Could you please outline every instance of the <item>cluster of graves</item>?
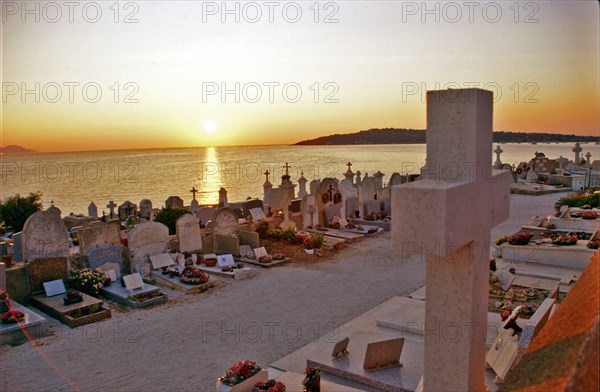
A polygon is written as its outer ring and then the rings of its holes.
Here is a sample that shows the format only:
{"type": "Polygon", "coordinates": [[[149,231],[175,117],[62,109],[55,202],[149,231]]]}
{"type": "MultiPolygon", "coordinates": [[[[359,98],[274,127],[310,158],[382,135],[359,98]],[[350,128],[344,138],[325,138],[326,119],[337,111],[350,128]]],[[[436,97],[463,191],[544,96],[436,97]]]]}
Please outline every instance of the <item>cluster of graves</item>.
{"type": "Polygon", "coordinates": [[[514,181],[510,188],[512,193],[532,195],[539,195],[558,192],[577,191],[600,185],[600,161],[591,161],[592,154],[588,151],[583,159],[580,154],[583,150],[580,143],[576,143],[573,148],[574,156],[572,161],[562,156],[555,159],[550,159],[542,152],[536,152],[533,158],[528,162],[522,162],[515,166],[502,163],[501,158],[502,149],[499,144],[494,151],[496,158],[493,168],[500,169],[508,169],[512,171],[514,181]]]}

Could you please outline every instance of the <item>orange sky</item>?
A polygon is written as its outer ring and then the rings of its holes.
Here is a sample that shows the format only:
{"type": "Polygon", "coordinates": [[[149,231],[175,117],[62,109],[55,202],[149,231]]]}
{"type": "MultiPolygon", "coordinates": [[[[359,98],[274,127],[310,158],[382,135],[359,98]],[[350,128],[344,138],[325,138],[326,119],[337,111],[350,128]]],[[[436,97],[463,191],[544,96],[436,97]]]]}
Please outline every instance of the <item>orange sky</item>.
{"type": "Polygon", "coordinates": [[[348,2],[320,3],[318,11],[307,2],[299,2],[300,12],[285,2],[272,11],[253,8],[242,2],[228,14],[218,7],[221,2],[140,2],[126,9],[123,2],[117,14],[111,3],[99,2],[100,14],[92,7],[74,8],[70,24],[68,8],[58,1],[60,8],[43,7],[26,14],[19,3],[3,3],[2,72],[2,146],[15,144],[41,151],[58,151],[214,145],[285,144],[334,133],[344,133],[379,127],[425,128],[424,90],[478,86],[496,92],[494,126],[495,130],[599,135],[598,8],[597,2],[526,2],[516,8],[512,2],[485,2],[471,11],[462,3],[429,3],[424,10],[420,2],[348,2]]]}

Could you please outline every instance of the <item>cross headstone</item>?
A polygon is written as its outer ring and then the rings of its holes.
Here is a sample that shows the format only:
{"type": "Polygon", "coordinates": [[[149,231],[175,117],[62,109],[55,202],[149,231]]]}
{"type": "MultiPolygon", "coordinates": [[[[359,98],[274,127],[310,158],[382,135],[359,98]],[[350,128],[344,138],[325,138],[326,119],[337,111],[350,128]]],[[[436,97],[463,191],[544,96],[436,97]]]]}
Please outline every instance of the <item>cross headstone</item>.
{"type": "Polygon", "coordinates": [[[97,206],[94,204],[96,203],[91,202],[88,207],[88,216],[96,218],[98,218],[98,213],[97,206]]]}
{"type": "Polygon", "coordinates": [[[196,200],[196,193],[199,192],[194,186],[190,191],[193,195],[193,200],[196,200]]]}
{"type": "Polygon", "coordinates": [[[585,166],[589,168],[590,166],[591,168],[591,157],[592,155],[589,151],[585,154],[586,160],[585,166]]]}
{"type": "Polygon", "coordinates": [[[494,169],[499,169],[502,167],[502,163],[500,157],[500,156],[503,151],[500,146],[501,145],[497,145],[496,150],[495,148],[494,152],[496,155],[496,160],[494,164],[494,169]]]}
{"type": "Polygon", "coordinates": [[[286,164],[282,167],[285,168],[285,176],[289,176],[289,170],[290,166],[289,165],[287,161],[286,164]]]}
{"type": "Polygon", "coordinates": [[[265,183],[269,183],[269,175],[272,174],[268,171],[270,170],[267,170],[263,173],[266,177],[265,183]]]}
{"type": "Polygon", "coordinates": [[[485,390],[484,382],[486,338],[490,229],[507,218],[511,175],[508,170],[492,174],[492,111],[493,93],[479,89],[459,89],[455,90],[431,91],[427,92],[427,161],[420,180],[393,188],[393,221],[403,223],[392,226],[394,242],[403,257],[422,255],[426,260],[426,314],[425,325],[436,332],[425,335],[424,363],[424,390],[485,390]],[[441,333],[448,328],[453,328],[452,336],[441,333]]]}
{"type": "Polygon", "coordinates": [[[106,207],[109,208],[110,212],[110,219],[113,219],[114,217],[114,211],[117,206],[111,199],[107,205],[106,207]]]}
{"type": "Polygon", "coordinates": [[[575,154],[575,165],[579,166],[580,164],[580,155],[579,155],[582,151],[582,149],[579,142],[577,142],[576,141],[575,146],[572,150],[575,154]]]}

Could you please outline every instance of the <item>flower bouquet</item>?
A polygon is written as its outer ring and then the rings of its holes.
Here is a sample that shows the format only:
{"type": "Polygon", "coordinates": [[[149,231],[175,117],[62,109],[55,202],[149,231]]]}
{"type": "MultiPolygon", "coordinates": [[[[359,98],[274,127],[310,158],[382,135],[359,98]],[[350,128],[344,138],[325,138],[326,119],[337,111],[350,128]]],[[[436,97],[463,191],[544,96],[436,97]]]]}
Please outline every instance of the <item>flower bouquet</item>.
{"type": "Polygon", "coordinates": [[[304,375],[305,377],[302,383],[303,388],[303,392],[320,392],[320,380],[321,368],[309,367],[305,369],[304,375]]]}
{"type": "Polygon", "coordinates": [[[587,220],[593,220],[598,218],[598,213],[594,211],[590,211],[592,212],[584,212],[581,214],[581,218],[587,220]]]}
{"type": "Polygon", "coordinates": [[[508,237],[504,236],[500,236],[496,238],[494,242],[496,246],[499,246],[508,241],[508,237]]]}
{"type": "Polygon", "coordinates": [[[95,297],[98,297],[100,289],[102,288],[106,279],[106,275],[103,270],[97,269],[93,271],[88,268],[84,269],[78,270],[72,270],[70,273],[70,286],[74,289],[95,297]]]}
{"type": "Polygon", "coordinates": [[[533,236],[533,233],[518,233],[509,237],[508,236],[508,240],[509,244],[514,245],[527,245],[533,236]]]}
{"type": "Polygon", "coordinates": [[[273,260],[273,258],[271,256],[267,255],[266,256],[262,256],[258,258],[259,263],[267,264],[272,262],[273,260]]]}
{"type": "Polygon", "coordinates": [[[25,317],[25,315],[21,312],[17,310],[13,309],[12,309],[0,315],[0,319],[2,323],[17,323],[23,321],[25,317]]]}
{"type": "Polygon", "coordinates": [[[520,314],[519,312],[519,317],[526,319],[528,319],[534,315],[538,308],[538,304],[524,304],[521,309],[520,314]]]}
{"type": "Polygon", "coordinates": [[[69,305],[75,303],[82,302],[83,300],[82,294],[76,291],[69,291],[63,295],[63,299],[64,305],[69,305]]]}
{"type": "Polygon", "coordinates": [[[252,252],[248,252],[250,253],[247,253],[245,257],[249,259],[256,259],[256,255],[252,252]]]}
{"type": "Polygon", "coordinates": [[[588,248],[593,249],[598,249],[600,244],[600,242],[597,238],[596,240],[592,240],[588,241],[587,246],[588,248]]]}
{"type": "Polygon", "coordinates": [[[248,360],[238,362],[232,366],[226,371],[225,375],[219,378],[218,381],[228,386],[233,386],[241,383],[249,379],[259,373],[262,369],[255,362],[248,360]]]}
{"type": "Polygon", "coordinates": [[[180,275],[179,278],[181,282],[186,284],[193,285],[198,285],[206,283],[209,279],[208,275],[197,268],[186,267],[180,275]]]}
{"type": "Polygon", "coordinates": [[[282,253],[275,253],[273,256],[273,260],[277,261],[280,260],[285,260],[285,255],[282,253]]]}
{"type": "Polygon", "coordinates": [[[265,382],[261,381],[255,384],[254,389],[253,387],[252,392],[259,392],[263,391],[274,392],[285,392],[286,390],[286,386],[282,382],[278,382],[273,379],[271,379],[265,382]]]}
{"type": "Polygon", "coordinates": [[[561,235],[552,240],[552,244],[557,245],[565,246],[570,245],[575,245],[579,239],[577,235],[561,235]]]}

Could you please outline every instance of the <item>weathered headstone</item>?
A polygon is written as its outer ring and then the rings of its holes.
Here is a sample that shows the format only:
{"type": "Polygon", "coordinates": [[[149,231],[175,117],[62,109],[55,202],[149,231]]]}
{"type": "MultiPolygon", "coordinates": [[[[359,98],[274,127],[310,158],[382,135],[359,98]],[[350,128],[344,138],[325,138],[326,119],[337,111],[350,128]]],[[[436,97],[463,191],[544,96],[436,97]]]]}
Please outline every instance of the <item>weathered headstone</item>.
{"type": "Polygon", "coordinates": [[[111,244],[105,245],[99,245],[96,247],[91,249],[87,252],[87,256],[89,267],[93,270],[97,268],[104,269],[100,268],[106,264],[118,265],[119,273],[122,269],[122,254],[121,247],[117,245],[111,244]]]}
{"type": "Polygon", "coordinates": [[[152,210],[153,209],[151,200],[147,199],[142,199],[139,204],[139,214],[141,218],[146,219],[150,219],[150,217],[152,210]]]}
{"type": "MultiPolygon", "coordinates": [[[[329,223],[325,216],[325,208],[330,205],[337,204],[342,204],[341,195],[338,186],[338,180],[333,178],[325,178],[320,183],[315,193],[318,221],[313,223],[325,226],[329,223]],[[339,195],[339,200],[336,196],[339,195]]],[[[340,211],[340,213],[344,213],[346,211],[340,211]]]]}
{"type": "Polygon", "coordinates": [[[170,196],[165,202],[165,207],[168,208],[184,208],[184,204],[183,199],[182,199],[178,196],[170,196]]]}
{"type": "Polygon", "coordinates": [[[440,330],[451,324],[455,329],[456,339],[438,338],[438,334],[426,335],[425,340],[424,390],[484,390],[485,332],[487,320],[488,261],[491,228],[507,218],[511,175],[508,171],[492,174],[492,93],[481,89],[461,89],[457,90],[431,91],[427,92],[427,163],[423,171],[421,180],[393,188],[393,221],[403,223],[392,226],[394,243],[404,259],[410,254],[426,256],[426,326],[440,330]]]}
{"type": "Polygon", "coordinates": [[[119,227],[115,225],[103,225],[85,228],[77,232],[80,250],[80,254],[87,255],[88,251],[102,245],[113,245],[117,246],[121,243],[119,227]]]}
{"type": "Polygon", "coordinates": [[[180,252],[189,252],[194,253],[202,250],[202,242],[200,228],[200,220],[196,217],[189,214],[185,214],[178,219],[176,223],[176,230],[179,243],[180,252]]]}
{"type": "Polygon", "coordinates": [[[94,204],[96,203],[91,202],[88,207],[88,216],[96,218],[98,218],[98,213],[97,206],[94,204]]]}
{"type": "Polygon", "coordinates": [[[13,261],[16,262],[22,262],[23,260],[22,238],[22,232],[18,232],[18,233],[13,234],[12,238],[13,244],[13,261]]]}
{"type": "Polygon", "coordinates": [[[314,226],[318,224],[318,212],[317,208],[315,194],[305,196],[302,200],[301,205],[302,218],[303,228],[305,228],[310,226],[314,226]]]}
{"type": "Polygon", "coordinates": [[[217,211],[217,209],[216,208],[212,208],[204,207],[205,208],[201,208],[196,212],[196,216],[200,219],[201,224],[206,224],[206,222],[213,220],[214,217],[217,211]]]}
{"type": "Polygon", "coordinates": [[[240,246],[244,245],[248,245],[252,247],[253,248],[255,248],[259,246],[259,236],[257,232],[250,231],[244,230],[239,230],[238,232],[239,238],[239,242],[240,246]]]}
{"type": "Polygon", "coordinates": [[[67,257],[69,252],[70,238],[66,227],[59,215],[49,211],[38,211],[29,217],[25,223],[22,234],[22,248],[24,261],[29,262],[36,259],[60,257],[67,257]]]}
{"type": "Polygon", "coordinates": [[[132,262],[146,262],[150,256],[167,252],[169,240],[169,235],[167,226],[157,222],[144,222],[133,227],[129,232],[128,245],[132,262]]]}

